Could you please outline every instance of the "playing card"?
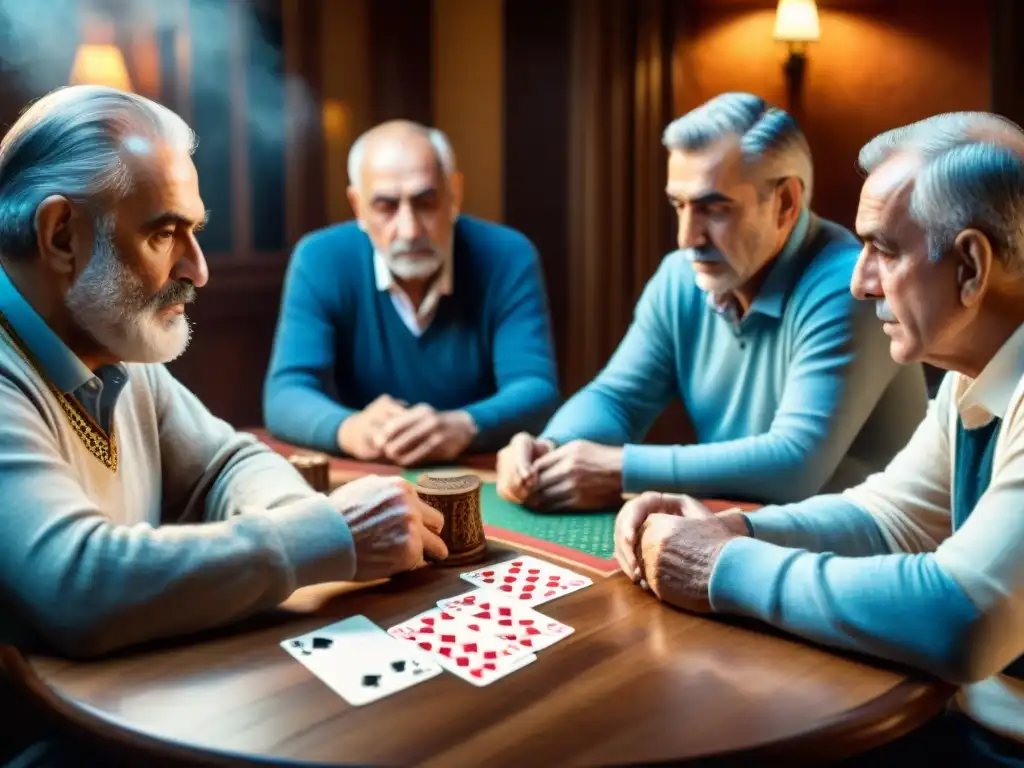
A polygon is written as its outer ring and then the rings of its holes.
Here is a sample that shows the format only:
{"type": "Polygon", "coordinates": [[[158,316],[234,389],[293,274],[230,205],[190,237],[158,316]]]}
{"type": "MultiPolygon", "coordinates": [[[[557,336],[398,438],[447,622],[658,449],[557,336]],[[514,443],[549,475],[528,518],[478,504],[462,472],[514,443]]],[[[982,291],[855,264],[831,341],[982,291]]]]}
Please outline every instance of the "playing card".
{"type": "Polygon", "coordinates": [[[585,588],[593,583],[589,578],[530,556],[523,556],[505,562],[461,574],[461,578],[478,587],[499,591],[518,604],[532,607],[585,588]]]}
{"type": "Polygon", "coordinates": [[[356,616],[281,643],[282,647],[328,686],[353,706],[362,706],[442,674],[442,667],[421,651],[393,638],[363,616],[356,616]]]}
{"type": "Polygon", "coordinates": [[[471,629],[455,614],[436,607],[389,629],[388,635],[408,642],[427,652],[445,669],[476,686],[485,686],[534,661],[535,655],[518,644],[471,629]]]}
{"type": "Polygon", "coordinates": [[[514,603],[512,599],[490,589],[479,589],[469,593],[439,601],[438,607],[464,619],[468,628],[495,635],[535,652],[551,646],[574,632],[573,628],[544,615],[529,607],[514,603]]]}

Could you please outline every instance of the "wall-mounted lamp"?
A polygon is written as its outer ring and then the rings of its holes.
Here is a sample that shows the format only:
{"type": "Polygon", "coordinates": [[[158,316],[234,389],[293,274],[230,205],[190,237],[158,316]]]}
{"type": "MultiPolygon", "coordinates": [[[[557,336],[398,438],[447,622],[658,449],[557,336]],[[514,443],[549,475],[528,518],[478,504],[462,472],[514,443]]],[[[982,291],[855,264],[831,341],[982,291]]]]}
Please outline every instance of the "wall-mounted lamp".
{"type": "Polygon", "coordinates": [[[70,78],[70,84],[81,84],[104,85],[127,91],[131,91],[131,83],[122,52],[115,44],[83,44],[78,46],[70,78]]]}
{"type": "Polygon", "coordinates": [[[76,52],[69,79],[70,85],[81,84],[104,85],[127,91],[133,89],[122,51],[114,41],[114,29],[112,23],[106,23],[90,18],[83,26],[83,39],[76,52]]]}
{"type": "Polygon", "coordinates": [[[785,66],[785,71],[791,108],[795,108],[799,105],[806,62],[806,43],[820,40],[820,29],[818,11],[815,0],[779,0],[777,8],[774,32],[774,39],[788,43],[789,49],[789,56],[785,66]]]}

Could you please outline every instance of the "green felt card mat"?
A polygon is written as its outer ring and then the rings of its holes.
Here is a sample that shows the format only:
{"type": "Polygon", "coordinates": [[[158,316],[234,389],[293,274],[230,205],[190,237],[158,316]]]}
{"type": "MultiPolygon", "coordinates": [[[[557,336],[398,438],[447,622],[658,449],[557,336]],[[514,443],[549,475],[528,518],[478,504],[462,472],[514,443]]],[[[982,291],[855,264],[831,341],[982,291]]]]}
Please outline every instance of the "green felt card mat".
{"type": "MultiPolygon", "coordinates": [[[[590,512],[556,513],[538,513],[501,498],[498,494],[494,483],[482,483],[481,498],[483,522],[488,525],[573,549],[603,559],[610,559],[614,557],[613,529],[617,510],[590,512]]],[[[404,477],[412,482],[424,471],[435,471],[449,468],[432,468],[403,472],[404,477]]]]}

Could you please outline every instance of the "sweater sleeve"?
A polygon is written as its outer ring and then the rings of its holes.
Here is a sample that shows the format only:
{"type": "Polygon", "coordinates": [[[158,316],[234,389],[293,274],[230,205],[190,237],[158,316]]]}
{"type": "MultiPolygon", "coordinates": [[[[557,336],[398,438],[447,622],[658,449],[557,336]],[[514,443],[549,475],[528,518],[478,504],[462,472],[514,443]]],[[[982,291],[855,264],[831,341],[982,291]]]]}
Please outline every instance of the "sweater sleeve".
{"type": "Polygon", "coordinates": [[[777,411],[766,433],[716,443],[673,446],[628,445],[625,450],[623,475],[625,491],[655,490],[681,492],[704,497],[724,494],[733,497],[757,499],[771,503],[790,503],[817,494],[833,474],[899,369],[889,355],[888,342],[867,306],[858,304],[843,281],[833,277],[790,301],[798,301],[794,322],[792,358],[777,411]]]}
{"type": "Polygon", "coordinates": [[[611,359],[595,380],[578,392],[561,407],[544,430],[542,437],[560,444],[579,439],[610,445],[618,445],[641,440],[656,419],[676,394],[675,354],[672,330],[674,318],[670,294],[680,260],[669,256],[645,287],[634,313],[634,319],[611,359]]]}
{"type": "MultiPolygon", "coordinates": [[[[1005,423],[993,479],[966,522],[949,536],[950,467],[949,427],[952,377],[947,377],[928,415],[907,446],[884,471],[844,494],[845,505],[858,505],[865,513],[841,546],[853,548],[854,538],[875,525],[893,554],[864,557],[841,557],[828,553],[819,554],[748,538],[732,540],[722,551],[711,580],[712,606],[718,611],[750,616],[816,641],[860,651],[922,668],[957,684],[974,683],[1000,672],[1024,654],[1024,516],[1024,413],[1018,413],[1005,423]]],[[[758,525],[758,512],[747,516],[757,537],[766,534],[776,541],[805,539],[808,525],[835,538],[845,523],[825,520],[826,506],[812,500],[788,509],[768,510],[767,525],[758,525]]],[[[848,521],[855,519],[847,506],[848,521]]]]}
{"type": "Polygon", "coordinates": [[[263,396],[264,423],[269,431],[282,440],[335,455],[340,453],[337,436],[340,424],[355,411],[343,406],[328,394],[328,383],[336,362],[337,319],[343,314],[331,303],[341,303],[340,297],[325,295],[322,275],[317,274],[317,242],[305,238],[296,247],[285,277],[280,311],[263,396]]]}
{"type": "Polygon", "coordinates": [[[524,238],[526,245],[502,261],[502,269],[497,269],[488,290],[488,300],[492,311],[488,320],[492,328],[493,371],[498,390],[494,395],[471,404],[466,409],[480,430],[472,446],[477,450],[495,450],[501,447],[518,431],[538,431],[557,406],[559,395],[547,300],[538,253],[524,238]]]}
{"type": "Polygon", "coordinates": [[[864,510],[839,494],[817,496],[800,503],[778,507],[766,507],[745,515],[753,538],[789,548],[804,549],[814,552],[830,552],[841,555],[859,557],[891,553],[891,549],[874,519],[864,510]]]}
{"type": "Polygon", "coordinates": [[[355,568],[351,537],[343,519],[324,497],[300,489],[288,467],[236,435],[176,387],[159,394],[157,413],[163,456],[124,458],[118,472],[131,472],[132,462],[159,461],[173,490],[197,484],[219,462],[223,462],[204,505],[208,516],[218,522],[179,525],[119,524],[120,510],[99,508],[75,477],[49,425],[24,393],[7,380],[0,382],[6,417],[0,421],[0,484],[5,494],[0,530],[4,543],[0,565],[0,588],[23,621],[56,649],[71,656],[95,655],[146,640],[193,632],[231,621],[278,604],[299,586],[351,578],[355,568]],[[243,490],[250,481],[256,488],[243,490]]]}
{"type": "MultiPolygon", "coordinates": [[[[997,638],[989,645],[982,613],[932,554],[895,554],[866,557],[847,557],[787,548],[745,537],[730,541],[722,550],[711,577],[711,605],[716,612],[751,617],[818,643],[857,651],[917,667],[955,683],[973,682],[992,674],[1016,657],[1005,653],[1008,637],[997,638]]],[[[1015,639],[1017,655],[1021,644],[1015,639]]]]}

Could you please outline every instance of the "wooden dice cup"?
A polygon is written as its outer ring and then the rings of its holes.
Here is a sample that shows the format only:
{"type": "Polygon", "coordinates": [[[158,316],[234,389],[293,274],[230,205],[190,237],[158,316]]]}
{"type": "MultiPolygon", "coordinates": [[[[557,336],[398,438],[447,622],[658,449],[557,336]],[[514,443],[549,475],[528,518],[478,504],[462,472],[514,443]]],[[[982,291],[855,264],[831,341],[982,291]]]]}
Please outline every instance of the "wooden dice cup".
{"type": "Polygon", "coordinates": [[[441,536],[448,548],[449,555],[442,565],[459,566],[480,561],[486,557],[487,544],[483,529],[481,506],[481,480],[476,474],[460,471],[450,472],[424,472],[417,477],[415,488],[418,495],[425,503],[441,512],[444,518],[444,525],[441,536]]]}
{"type": "Polygon", "coordinates": [[[321,454],[304,453],[291,455],[288,460],[291,464],[314,490],[321,493],[327,493],[330,489],[330,482],[329,463],[327,457],[321,454]]]}

